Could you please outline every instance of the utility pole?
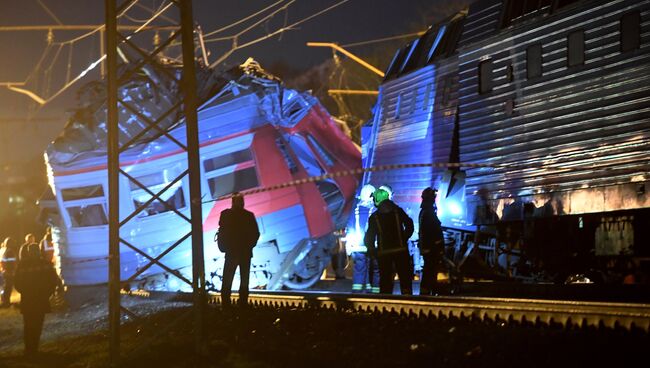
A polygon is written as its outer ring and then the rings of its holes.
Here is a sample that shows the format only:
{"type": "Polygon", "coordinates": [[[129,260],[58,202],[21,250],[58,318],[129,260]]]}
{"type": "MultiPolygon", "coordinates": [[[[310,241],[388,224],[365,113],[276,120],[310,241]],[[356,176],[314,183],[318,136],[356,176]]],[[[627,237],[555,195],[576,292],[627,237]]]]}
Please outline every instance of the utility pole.
{"type": "Polygon", "coordinates": [[[198,110],[196,79],[192,12],[192,0],[181,0],[179,4],[181,21],[183,65],[182,89],[184,96],[184,108],[187,136],[187,149],[189,173],[192,238],[193,291],[195,332],[195,352],[201,356],[204,339],[204,327],[203,318],[206,306],[204,260],[202,214],[201,187],[198,130],[198,125],[197,108],[198,110]]]}
{"type": "Polygon", "coordinates": [[[115,0],[105,0],[106,27],[107,62],[108,74],[106,78],[107,90],[108,153],[109,225],[109,315],[109,356],[111,368],[119,367],[120,357],[120,322],[121,310],[120,285],[121,277],[120,273],[119,230],[119,130],[117,98],[118,89],[117,82],[117,28],[116,5],[115,0]]]}
{"type": "Polygon", "coordinates": [[[132,318],[140,318],[121,304],[120,289],[137,279],[154,264],[193,288],[194,298],[193,318],[195,339],[195,352],[203,353],[204,314],[206,307],[199,155],[196,81],[192,11],[191,0],[167,0],[156,16],[161,16],[167,9],[176,7],[180,14],[180,19],[172,34],[151,52],[141,49],[134,39],[153,19],[126,36],[122,35],[117,25],[117,19],[131,7],[135,0],[124,0],[118,7],[115,0],[106,0],[106,59],[108,146],[109,220],[109,350],[111,367],[119,367],[121,358],[120,345],[120,322],[121,312],[132,318]],[[190,189],[190,214],[174,208],[167,208],[190,224],[190,230],[157,255],[152,255],[121,237],[120,229],[145,209],[154,200],[166,206],[163,196],[168,190],[173,190],[171,184],[179,182],[187,175],[190,189]],[[170,178],[171,183],[156,193],[151,192],[145,185],[120,167],[120,154],[138,144],[140,138],[152,130],[159,132],[179,147],[187,156],[187,169],[174,178],[170,178]],[[120,98],[120,87],[134,78],[148,64],[168,80],[180,86],[182,96],[170,96],[170,100],[176,98],[177,102],[157,116],[144,115],[128,99],[120,98]],[[161,259],[178,246],[186,243],[191,236],[192,254],[192,281],[178,271],[166,266],[161,259]],[[120,181],[127,189],[131,183],[150,192],[152,198],[129,213],[119,213],[120,181]],[[179,36],[182,42],[183,56],[182,79],[159,63],[159,59],[179,36]],[[121,275],[120,247],[127,247],[149,261],[131,275],[121,275]],[[163,125],[167,117],[172,116],[182,107],[184,113],[187,139],[184,143],[170,135],[172,125],[163,125]],[[129,111],[131,115],[122,117],[123,123],[129,118],[136,118],[147,126],[135,138],[120,136],[120,110],[122,106],[122,112],[129,111]],[[118,47],[120,55],[127,65],[117,70],[118,47]],[[125,50],[136,51],[130,54],[125,50]]]}

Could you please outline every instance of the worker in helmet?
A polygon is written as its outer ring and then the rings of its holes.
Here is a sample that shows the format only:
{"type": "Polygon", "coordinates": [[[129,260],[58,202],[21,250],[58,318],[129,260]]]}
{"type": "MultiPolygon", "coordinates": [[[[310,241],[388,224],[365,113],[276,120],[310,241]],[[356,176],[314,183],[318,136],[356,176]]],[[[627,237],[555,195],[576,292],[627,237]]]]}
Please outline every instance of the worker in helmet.
{"type": "Polygon", "coordinates": [[[378,188],[373,194],[374,205],[377,209],[368,220],[368,228],[365,234],[364,241],[370,255],[377,258],[380,277],[380,293],[392,294],[395,270],[399,277],[401,294],[412,295],[412,285],[413,269],[411,265],[407,242],[414,230],[413,222],[403,209],[390,200],[388,191],[378,188]]]}
{"type": "Polygon", "coordinates": [[[419,240],[418,245],[424,260],[420,290],[420,295],[435,295],[437,292],[437,275],[443,254],[444,244],[441,223],[437,216],[435,204],[437,191],[429,187],[424,189],[421,195],[422,200],[419,218],[419,240]]]}
{"type": "Polygon", "coordinates": [[[354,211],[354,215],[348,228],[348,233],[346,237],[346,247],[348,252],[351,256],[353,262],[352,285],[352,292],[357,293],[379,293],[379,273],[376,259],[368,255],[367,249],[363,243],[362,235],[364,230],[360,224],[366,224],[373,207],[372,194],[376,190],[374,186],[367,184],[361,188],[358,198],[357,204],[354,211]]]}

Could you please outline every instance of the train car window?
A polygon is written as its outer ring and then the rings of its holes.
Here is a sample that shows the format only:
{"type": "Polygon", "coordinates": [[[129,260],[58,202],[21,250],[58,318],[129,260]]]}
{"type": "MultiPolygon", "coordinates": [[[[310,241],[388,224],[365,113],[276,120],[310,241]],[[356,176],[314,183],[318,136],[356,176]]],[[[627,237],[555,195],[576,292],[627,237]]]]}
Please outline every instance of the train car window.
{"type": "Polygon", "coordinates": [[[203,162],[205,171],[214,171],[219,169],[248,161],[253,161],[251,149],[247,148],[242,150],[233,152],[228,154],[208,159],[203,162]]]}
{"type": "Polygon", "coordinates": [[[244,169],[235,171],[224,175],[208,178],[208,185],[212,198],[216,199],[222,196],[235,192],[239,192],[259,186],[259,183],[255,167],[250,167],[244,169]]]}
{"type": "Polygon", "coordinates": [[[440,28],[436,34],[434,41],[430,47],[429,54],[428,52],[427,59],[427,63],[431,61],[433,57],[436,53],[441,43],[441,41],[446,34],[447,27],[444,25],[440,27],[440,28]]]}
{"type": "Polygon", "coordinates": [[[633,11],[635,12],[628,13],[622,16],[620,22],[620,46],[621,52],[627,52],[640,48],[640,24],[641,20],[639,11],[633,11]]]}
{"type": "MultiPolygon", "coordinates": [[[[174,209],[179,210],[186,207],[186,204],[182,188],[182,181],[178,180],[161,194],[159,198],[152,201],[140,212],[139,216],[144,217],[151,216],[171,211],[174,209]]],[[[181,171],[181,167],[175,167],[171,169],[167,168],[157,173],[134,177],[138,182],[155,194],[159,192],[172,183],[174,179],[180,175],[181,171]]],[[[137,183],[130,181],[131,195],[134,206],[137,209],[145,205],[152,197],[148,192],[140,187],[137,183]]]]}
{"type": "Polygon", "coordinates": [[[542,65],[543,61],[542,46],[541,44],[536,44],[529,46],[526,50],[526,59],[527,75],[527,79],[531,79],[539,77],[542,75],[542,65]]]}
{"type": "Polygon", "coordinates": [[[62,199],[72,227],[83,227],[107,225],[108,224],[105,206],[105,199],[102,185],[91,185],[81,187],[61,189],[61,195],[62,199]]]}
{"type": "Polygon", "coordinates": [[[444,33],[429,60],[429,62],[438,58],[439,57],[444,57],[453,53],[456,49],[457,44],[461,36],[463,29],[463,17],[455,20],[444,29],[444,33]]]}
{"type": "Polygon", "coordinates": [[[386,80],[398,75],[401,66],[404,59],[405,55],[408,51],[409,44],[408,46],[404,47],[397,51],[390,65],[385,74],[385,80],[386,80]]]}
{"type": "Polygon", "coordinates": [[[88,186],[73,188],[67,188],[61,190],[61,194],[64,201],[68,201],[100,197],[104,198],[104,193],[102,185],[92,185],[88,186]]]}
{"type": "Polygon", "coordinates": [[[314,138],[311,134],[308,134],[307,138],[312,147],[317,151],[319,156],[320,156],[325,163],[325,165],[329,167],[333,166],[334,162],[333,158],[332,157],[324,147],[317,141],[314,138]]]}
{"type": "Polygon", "coordinates": [[[425,34],[421,36],[416,45],[412,54],[407,62],[405,67],[403,71],[405,73],[423,67],[427,60],[427,53],[429,48],[433,42],[435,36],[430,29],[425,33],[425,34]]]}
{"type": "Polygon", "coordinates": [[[478,85],[479,89],[479,93],[482,94],[486,93],[492,90],[493,86],[493,64],[491,59],[487,59],[480,62],[478,67],[479,77],[478,85]]]}
{"type": "Polygon", "coordinates": [[[408,62],[411,58],[416,48],[419,43],[420,39],[415,39],[414,41],[407,46],[407,51],[406,55],[401,64],[399,71],[400,74],[405,71],[405,68],[408,62]]]}
{"type": "Polygon", "coordinates": [[[108,223],[106,212],[102,204],[92,204],[88,205],[72,206],[66,208],[68,213],[72,227],[83,227],[107,225],[108,223]]]}
{"type": "Polygon", "coordinates": [[[584,31],[580,30],[579,31],[575,31],[569,34],[567,40],[567,65],[570,67],[584,64],[585,58],[585,50],[584,35],[584,31]]]}
{"type": "Polygon", "coordinates": [[[203,163],[208,184],[212,199],[216,199],[222,196],[238,191],[242,191],[259,186],[259,181],[252,153],[249,147],[242,150],[236,151],[223,155],[205,160],[203,163]]]}
{"type": "Polygon", "coordinates": [[[527,15],[546,10],[550,10],[553,0],[507,0],[505,5],[503,8],[502,27],[510,26],[514,22],[524,19],[527,15]]]}

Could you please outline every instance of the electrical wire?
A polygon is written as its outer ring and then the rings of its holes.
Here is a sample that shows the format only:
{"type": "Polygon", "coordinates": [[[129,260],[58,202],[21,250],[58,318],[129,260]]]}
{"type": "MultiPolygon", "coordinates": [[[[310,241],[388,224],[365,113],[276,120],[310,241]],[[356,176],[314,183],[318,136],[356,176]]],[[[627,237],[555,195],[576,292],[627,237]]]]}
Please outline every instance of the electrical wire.
{"type": "Polygon", "coordinates": [[[37,1],[44,10],[60,25],[62,25],[63,24],[53,12],[40,0],[37,0],[37,1]]]}
{"type": "Polygon", "coordinates": [[[266,35],[240,45],[234,44],[232,48],[229,50],[217,60],[211,64],[210,63],[210,68],[214,68],[222,62],[233,53],[238,50],[247,47],[265,40],[289,30],[293,30],[297,26],[312,19],[325,13],[335,8],[348,2],[350,0],[342,0],[334,4],[311,15],[266,35]]]}
{"type": "Polygon", "coordinates": [[[231,40],[238,41],[239,37],[264,22],[271,19],[277,14],[282,11],[286,11],[289,6],[297,0],[291,0],[282,7],[278,9],[249,26],[245,28],[239,32],[234,35],[216,38],[204,38],[204,43],[210,43],[214,41],[231,40]]]}
{"type": "Polygon", "coordinates": [[[280,0],[262,9],[257,12],[235,22],[223,27],[205,34],[204,37],[208,37],[215,34],[220,33],[224,31],[242,23],[253,18],[285,1],[286,0],[280,0]]]}

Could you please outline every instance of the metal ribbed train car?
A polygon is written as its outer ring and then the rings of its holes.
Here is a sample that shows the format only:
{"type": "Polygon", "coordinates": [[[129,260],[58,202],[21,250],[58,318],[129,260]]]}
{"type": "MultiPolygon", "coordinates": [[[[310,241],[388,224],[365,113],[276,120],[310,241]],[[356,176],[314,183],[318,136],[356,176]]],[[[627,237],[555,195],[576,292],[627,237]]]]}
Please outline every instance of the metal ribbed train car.
{"type": "MultiPolygon", "coordinates": [[[[374,165],[388,163],[457,162],[480,164],[488,166],[446,171],[404,170],[363,176],[362,184],[393,186],[397,203],[412,209],[420,191],[429,184],[440,188],[438,208],[444,226],[490,234],[495,267],[499,252],[516,252],[528,267],[538,267],[557,275],[583,271],[612,256],[629,255],[641,260],[650,255],[650,196],[647,192],[650,179],[650,1],[480,0],[450,20],[432,26],[426,34],[398,51],[382,84],[369,139],[364,142],[365,160],[374,165]],[[443,50],[430,35],[458,26],[460,35],[443,50]]],[[[518,272],[509,263],[510,274],[518,272]]]]}
{"type": "MultiPolygon", "coordinates": [[[[249,63],[247,68],[230,72],[205,99],[198,112],[206,269],[208,287],[220,289],[224,258],[213,240],[217,231],[220,212],[230,206],[230,200],[220,198],[233,192],[271,186],[328,172],[358,168],[360,164],[360,150],[341,130],[322,106],[310,94],[284,88],[280,82],[249,63]]],[[[316,281],[329,261],[330,252],[337,242],[332,232],[343,227],[348,216],[359,178],[348,176],[246,195],[246,207],[256,215],[261,234],[259,242],[253,253],[250,288],[306,287],[316,281]]],[[[63,279],[70,285],[107,283],[108,226],[107,221],[107,175],[105,151],[77,149],[74,155],[65,152],[63,141],[81,145],[87,138],[74,133],[73,125],[66,130],[67,135],[51,145],[46,154],[51,187],[55,196],[49,217],[53,226],[57,257],[63,279]]],[[[170,140],[163,136],[139,144],[121,155],[121,169],[156,193],[187,168],[186,157],[170,140]]],[[[189,224],[164,205],[154,200],[141,213],[121,227],[121,237],[155,257],[189,230],[189,224]]],[[[122,218],[152,197],[122,174],[120,178],[120,214],[122,218]]],[[[191,279],[191,243],[187,240],[163,257],[162,262],[173,270],[191,279]]],[[[151,266],[142,277],[141,286],[152,289],[176,290],[184,285],[158,266],[151,266]]],[[[172,186],[163,199],[171,207],[189,217],[187,176],[172,186]]],[[[121,264],[123,277],[128,277],[149,261],[126,247],[121,247],[121,264]]],[[[93,125],[93,118],[105,112],[102,102],[90,112],[74,115],[85,126],[93,125]]],[[[147,96],[139,106],[146,113],[165,101],[147,96]]],[[[184,141],[185,125],[172,122],[171,137],[184,141]]],[[[140,93],[130,93],[138,88],[124,87],[120,91],[135,103],[140,93]]],[[[146,91],[163,89],[161,84],[157,87],[144,85],[146,91]]]]}

